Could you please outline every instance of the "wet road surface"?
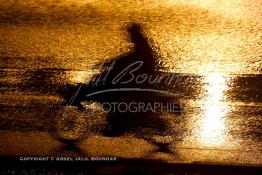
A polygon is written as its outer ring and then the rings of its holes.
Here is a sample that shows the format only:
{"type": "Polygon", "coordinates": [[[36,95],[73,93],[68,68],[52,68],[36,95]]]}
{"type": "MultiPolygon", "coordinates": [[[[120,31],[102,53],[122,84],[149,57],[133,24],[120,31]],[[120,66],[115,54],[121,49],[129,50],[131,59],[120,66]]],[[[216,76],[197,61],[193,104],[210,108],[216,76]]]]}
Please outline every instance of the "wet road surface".
{"type": "MultiPolygon", "coordinates": [[[[99,1],[59,2],[44,2],[38,5],[42,8],[36,8],[34,3],[19,2],[17,6],[13,6],[13,1],[1,1],[0,24],[1,41],[0,52],[1,67],[0,72],[1,95],[0,99],[1,113],[0,121],[1,135],[0,156],[38,155],[101,156],[107,155],[126,158],[137,158],[160,159],[170,162],[203,162],[262,165],[262,98],[261,39],[262,35],[261,28],[261,1],[238,2],[232,1],[165,1],[161,3],[152,0],[149,5],[140,1],[133,3],[126,1],[118,3],[114,1],[104,2],[99,1]],[[138,128],[118,137],[107,137],[101,133],[106,124],[106,116],[99,113],[99,107],[95,108],[88,121],[89,134],[79,145],[79,149],[71,150],[64,149],[63,144],[53,138],[51,134],[55,124],[55,118],[60,115],[64,100],[59,94],[60,90],[69,85],[74,85],[87,82],[96,73],[102,72],[95,66],[132,50],[133,45],[129,40],[123,26],[135,21],[140,23],[144,29],[144,35],[148,37],[163,67],[160,71],[171,74],[177,74],[181,79],[174,91],[179,94],[179,101],[186,105],[186,110],[180,115],[163,113],[159,116],[166,124],[169,132],[161,133],[156,129],[138,128]]],[[[76,116],[86,115],[74,107],[70,107],[69,111],[76,116]]]]}

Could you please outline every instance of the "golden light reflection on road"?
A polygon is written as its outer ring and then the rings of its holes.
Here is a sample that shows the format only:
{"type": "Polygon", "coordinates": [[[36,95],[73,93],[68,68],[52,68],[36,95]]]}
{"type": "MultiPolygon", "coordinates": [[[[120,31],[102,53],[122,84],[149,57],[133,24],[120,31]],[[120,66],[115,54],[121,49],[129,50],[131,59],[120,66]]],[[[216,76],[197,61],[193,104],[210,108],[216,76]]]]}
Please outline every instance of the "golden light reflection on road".
{"type": "Polygon", "coordinates": [[[76,83],[82,83],[87,81],[88,77],[87,76],[87,72],[85,71],[73,71],[71,77],[71,82],[76,83]]]}
{"type": "Polygon", "coordinates": [[[224,144],[226,135],[225,121],[225,117],[227,110],[227,105],[222,102],[224,98],[224,91],[227,89],[226,80],[223,76],[224,75],[216,74],[211,74],[213,75],[208,75],[206,78],[206,85],[207,95],[205,100],[203,104],[204,111],[201,117],[200,122],[199,130],[200,138],[200,143],[205,146],[217,146],[223,144],[224,144]]]}
{"type": "Polygon", "coordinates": [[[91,80],[94,75],[95,74],[99,72],[97,69],[93,69],[91,70],[87,69],[87,70],[69,71],[67,77],[70,82],[74,84],[81,83],[86,83],[91,80]]]}
{"type": "Polygon", "coordinates": [[[190,124],[192,129],[192,134],[189,138],[191,142],[195,142],[195,146],[202,147],[210,147],[212,148],[224,146],[227,144],[227,125],[225,121],[228,108],[227,104],[225,103],[226,99],[224,92],[227,88],[227,78],[222,74],[215,73],[217,74],[209,74],[204,77],[204,84],[203,88],[207,91],[203,99],[199,101],[200,109],[201,112],[193,118],[190,124]]]}
{"type": "Polygon", "coordinates": [[[247,3],[243,0],[231,1],[233,0],[177,0],[169,0],[167,1],[171,4],[182,4],[186,5],[195,6],[202,8],[205,8],[211,10],[211,11],[216,13],[221,14],[235,18],[241,18],[245,17],[245,14],[246,10],[244,4],[247,3]]]}

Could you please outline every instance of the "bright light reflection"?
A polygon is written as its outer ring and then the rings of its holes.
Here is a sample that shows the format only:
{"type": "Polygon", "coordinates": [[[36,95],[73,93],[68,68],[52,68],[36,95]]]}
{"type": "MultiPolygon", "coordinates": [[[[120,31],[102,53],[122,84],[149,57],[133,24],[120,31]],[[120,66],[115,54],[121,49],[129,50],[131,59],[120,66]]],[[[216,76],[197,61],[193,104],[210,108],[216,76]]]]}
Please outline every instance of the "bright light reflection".
{"type": "Polygon", "coordinates": [[[223,14],[227,16],[230,15],[231,17],[238,18],[243,18],[245,14],[246,10],[244,5],[247,3],[243,0],[233,1],[235,0],[169,0],[166,2],[168,2],[175,5],[180,4],[190,5],[208,9],[218,13],[221,14],[223,14]]]}
{"type": "Polygon", "coordinates": [[[223,102],[224,95],[224,91],[227,89],[226,78],[219,74],[211,74],[213,75],[208,75],[206,78],[206,85],[207,95],[202,105],[203,107],[203,114],[201,115],[201,119],[199,120],[198,135],[199,140],[198,140],[202,146],[206,146],[211,147],[222,145],[224,144],[226,135],[225,121],[225,116],[227,112],[227,107],[223,102]]]}
{"type": "Polygon", "coordinates": [[[93,73],[89,71],[70,71],[68,77],[69,75],[70,82],[73,83],[87,83],[92,77],[94,73],[93,73]]]}

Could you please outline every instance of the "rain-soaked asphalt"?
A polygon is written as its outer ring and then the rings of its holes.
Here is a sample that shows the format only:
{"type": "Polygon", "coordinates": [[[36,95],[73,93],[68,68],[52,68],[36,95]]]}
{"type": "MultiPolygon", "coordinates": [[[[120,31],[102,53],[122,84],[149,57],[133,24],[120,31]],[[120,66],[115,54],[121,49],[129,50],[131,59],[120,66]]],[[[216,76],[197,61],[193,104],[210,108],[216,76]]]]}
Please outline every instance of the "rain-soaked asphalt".
{"type": "Polygon", "coordinates": [[[181,1],[170,0],[162,1],[98,1],[94,0],[86,1],[41,1],[37,3],[31,0],[20,2],[0,0],[0,58],[1,62],[0,73],[1,94],[0,101],[1,110],[0,123],[0,156],[40,155],[101,156],[113,156],[127,158],[137,158],[160,159],[170,162],[201,162],[220,163],[249,164],[262,165],[262,159],[262,49],[262,4],[260,0],[240,1],[215,0],[181,1]],[[134,45],[128,37],[126,29],[129,22],[138,22],[143,28],[143,35],[148,38],[158,60],[162,66],[158,71],[177,75],[180,81],[172,91],[179,95],[178,101],[186,106],[185,110],[180,114],[162,113],[156,116],[162,120],[152,121],[153,127],[133,127],[122,135],[115,137],[109,137],[102,132],[107,125],[106,114],[102,113],[98,103],[93,104],[92,111],[86,110],[81,112],[78,108],[73,106],[65,107],[64,100],[59,94],[65,87],[88,82],[93,75],[101,71],[98,65],[131,51],[134,45]],[[53,131],[57,124],[57,119],[65,110],[73,116],[81,117],[88,116],[86,124],[81,124],[81,128],[89,128],[86,137],[78,144],[79,149],[71,150],[64,149],[61,143],[53,137],[53,131]],[[159,121],[163,122],[167,129],[163,132],[154,126],[159,121]]]}

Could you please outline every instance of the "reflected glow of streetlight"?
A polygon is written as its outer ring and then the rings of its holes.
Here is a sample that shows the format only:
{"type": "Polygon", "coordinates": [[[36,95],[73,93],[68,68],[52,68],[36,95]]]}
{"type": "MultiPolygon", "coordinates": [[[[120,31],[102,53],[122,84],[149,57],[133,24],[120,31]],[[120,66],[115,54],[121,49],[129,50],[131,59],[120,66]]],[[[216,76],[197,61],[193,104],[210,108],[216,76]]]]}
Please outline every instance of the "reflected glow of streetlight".
{"type": "Polygon", "coordinates": [[[207,95],[202,105],[203,107],[203,112],[199,121],[199,125],[198,130],[199,138],[198,142],[199,141],[202,147],[203,146],[213,147],[225,144],[226,131],[225,124],[225,116],[227,112],[227,107],[223,102],[224,95],[224,91],[227,89],[226,78],[219,74],[213,74],[206,76],[206,85],[207,95]]]}

